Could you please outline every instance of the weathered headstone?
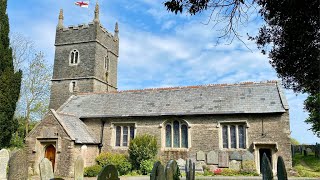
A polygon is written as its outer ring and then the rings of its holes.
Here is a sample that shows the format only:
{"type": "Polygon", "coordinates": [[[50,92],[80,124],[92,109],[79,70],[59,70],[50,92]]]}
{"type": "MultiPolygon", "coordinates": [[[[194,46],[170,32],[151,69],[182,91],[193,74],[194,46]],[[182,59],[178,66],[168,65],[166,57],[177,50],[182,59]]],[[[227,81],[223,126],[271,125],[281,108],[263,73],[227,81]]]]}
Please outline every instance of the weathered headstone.
{"type": "Polygon", "coordinates": [[[193,163],[191,159],[187,160],[186,159],[186,164],[185,168],[186,166],[185,170],[186,176],[186,180],[195,180],[195,163],[193,163]]]}
{"type": "Polygon", "coordinates": [[[48,158],[43,158],[40,163],[39,165],[40,171],[40,179],[43,180],[48,180],[54,178],[52,163],[52,162],[47,159],[48,158]]]}
{"type": "Polygon", "coordinates": [[[270,162],[268,158],[264,152],[263,156],[262,161],[261,167],[262,165],[261,170],[263,172],[261,172],[263,176],[263,180],[273,180],[273,174],[270,162]]]}
{"type": "Polygon", "coordinates": [[[203,173],[203,166],[206,165],[204,161],[196,161],[195,164],[195,171],[201,173],[203,173]]]}
{"type": "Polygon", "coordinates": [[[230,156],[230,160],[234,160],[241,161],[242,160],[242,156],[241,155],[238,151],[234,151],[230,156]]]}
{"type": "Polygon", "coordinates": [[[78,156],[75,162],[74,173],[74,179],[77,180],[83,180],[84,176],[84,160],[81,155],[79,156],[78,156]]]}
{"type": "Polygon", "coordinates": [[[311,148],[306,148],[307,154],[309,154],[313,152],[311,148]]]}
{"type": "Polygon", "coordinates": [[[8,179],[7,178],[7,169],[9,158],[9,151],[5,149],[1,149],[0,152],[0,180],[8,179]]]}
{"type": "Polygon", "coordinates": [[[229,167],[229,157],[228,152],[220,151],[219,154],[219,161],[218,166],[221,167],[229,167]]]}
{"type": "Polygon", "coordinates": [[[205,153],[202,151],[198,151],[196,154],[196,160],[199,161],[205,161],[205,153]]]}
{"type": "Polygon", "coordinates": [[[242,160],[247,161],[254,161],[254,155],[248,151],[246,151],[242,156],[242,160]]]}
{"type": "Polygon", "coordinates": [[[158,161],[154,163],[153,168],[150,174],[150,180],[165,180],[164,168],[160,161],[158,161]]]}
{"type": "Polygon", "coordinates": [[[218,152],[216,151],[210,151],[207,155],[207,164],[211,165],[212,164],[218,164],[219,163],[218,158],[218,152]]]}
{"type": "Polygon", "coordinates": [[[180,158],[176,161],[178,166],[181,172],[182,171],[184,170],[186,165],[186,161],[183,159],[180,158]]]}
{"type": "Polygon", "coordinates": [[[229,169],[230,169],[238,171],[241,169],[241,161],[231,160],[229,164],[229,169]]]}
{"type": "Polygon", "coordinates": [[[287,173],[283,159],[280,155],[278,158],[277,165],[277,174],[278,180],[288,180],[287,173]]]}
{"type": "Polygon", "coordinates": [[[167,180],[179,180],[180,178],[179,179],[180,173],[180,171],[177,164],[175,160],[172,160],[168,161],[165,171],[165,176],[167,180]]]}
{"type": "Polygon", "coordinates": [[[27,180],[28,178],[28,169],[27,156],[25,150],[21,149],[12,154],[11,158],[10,156],[9,164],[8,179],[13,180],[27,180]]]}
{"type": "Polygon", "coordinates": [[[115,166],[113,165],[108,165],[104,167],[99,174],[97,180],[120,180],[120,178],[118,176],[118,172],[115,166]]]}

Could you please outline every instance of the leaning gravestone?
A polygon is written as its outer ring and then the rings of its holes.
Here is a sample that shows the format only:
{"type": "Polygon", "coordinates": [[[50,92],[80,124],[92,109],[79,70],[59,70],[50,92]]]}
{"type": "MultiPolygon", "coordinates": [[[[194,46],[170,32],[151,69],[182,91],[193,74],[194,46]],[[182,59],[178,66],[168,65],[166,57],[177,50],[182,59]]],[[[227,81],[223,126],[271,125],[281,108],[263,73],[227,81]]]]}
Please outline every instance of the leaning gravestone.
{"type": "Polygon", "coordinates": [[[150,174],[150,180],[165,180],[164,168],[160,161],[156,161],[158,162],[155,162],[152,170],[150,174]]]}
{"type": "Polygon", "coordinates": [[[180,173],[180,171],[177,164],[175,160],[170,160],[167,164],[165,171],[165,176],[167,180],[179,180],[180,178],[179,179],[180,173]]]}
{"type": "Polygon", "coordinates": [[[238,151],[234,151],[230,156],[230,160],[234,160],[241,161],[242,159],[242,157],[238,151]]]}
{"type": "Polygon", "coordinates": [[[8,179],[7,178],[7,169],[9,158],[9,151],[5,149],[1,149],[0,152],[0,180],[8,179]]]}
{"type": "Polygon", "coordinates": [[[25,150],[21,149],[12,154],[11,158],[10,156],[9,164],[8,179],[13,180],[27,180],[28,178],[28,169],[27,156],[25,150]]]}
{"type": "Polygon", "coordinates": [[[219,163],[218,158],[218,152],[216,151],[210,151],[207,155],[207,164],[211,165],[214,164],[218,164],[219,163]]]}
{"type": "Polygon", "coordinates": [[[47,159],[48,158],[43,158],[40,163],[39,165],[40,169],[40,179],[43,180],[49,180],[53,178],[54,178],[52,163],[52,162],[47,159]]]}
{"type": "Polygon", "coordinates": [[[118,172],[115,166],[113,165],[108,165],[104,167],[99,174],[97,180],[120,180],[120,178],[118,176],[118,172]]]}
{"type": "Polygon", "coordinates": [[[81,155],[79,156],[78,156],[75,162],[74,177],[75,180],[83,180],[84,176],[84,160],[81,155]]]}
{"type": "Polygon", "coordinates": [[[220,152],[219,153],[219,162],[218,166],[221,167],[229,167],[229,157],[228,152],[224,152],[222,151],[220,152]]]}
{"type": "Polygon", "coordinates": [[[205,161],[205,153],[202,151],[198,151],[196,154],[196,160],[199,161],[205,161]]]}

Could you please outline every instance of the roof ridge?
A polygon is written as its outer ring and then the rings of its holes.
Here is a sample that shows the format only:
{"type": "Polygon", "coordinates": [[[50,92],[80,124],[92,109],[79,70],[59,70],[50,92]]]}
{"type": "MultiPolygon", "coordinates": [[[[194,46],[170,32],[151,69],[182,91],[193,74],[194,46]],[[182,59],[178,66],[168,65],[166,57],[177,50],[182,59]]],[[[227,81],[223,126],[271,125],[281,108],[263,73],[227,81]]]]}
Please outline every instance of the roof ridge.
{"type": "Polygon", "coordinates": [[[205,87],[214,87],[235,86],[240,85],[259,84],[273,84],[279,82],[276,80],[269,80],[265,81],[255,82],[251,81],[247,81],[236,83],[230,84],[232,83],[211,84],[198,85],[184,86],[179,86],[165,87],[153,88],[135,89],[125,90],[106,92],[93,92],[79,93],[76,95],[80,95],[99,94],[111,94],[129,92],[138,92],[149,91],[168,90],[188,89],[200,88],[205,87]]]}

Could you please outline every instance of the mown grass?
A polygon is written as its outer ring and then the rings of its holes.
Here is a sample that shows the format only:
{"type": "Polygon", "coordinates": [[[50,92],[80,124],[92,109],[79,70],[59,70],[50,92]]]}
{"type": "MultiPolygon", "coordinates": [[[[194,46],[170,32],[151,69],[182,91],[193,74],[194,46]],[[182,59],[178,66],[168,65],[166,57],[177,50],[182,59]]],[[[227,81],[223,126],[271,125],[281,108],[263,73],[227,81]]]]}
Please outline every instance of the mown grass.
{"type": "Polygon", "coordinates": [[[314,154],[309,154],[308,156],[304,156],[300,154],[296,154],[293,159],[293,167],[298,173],[300,177],[320,177],[320,160],[315,158],[314,154]]]}

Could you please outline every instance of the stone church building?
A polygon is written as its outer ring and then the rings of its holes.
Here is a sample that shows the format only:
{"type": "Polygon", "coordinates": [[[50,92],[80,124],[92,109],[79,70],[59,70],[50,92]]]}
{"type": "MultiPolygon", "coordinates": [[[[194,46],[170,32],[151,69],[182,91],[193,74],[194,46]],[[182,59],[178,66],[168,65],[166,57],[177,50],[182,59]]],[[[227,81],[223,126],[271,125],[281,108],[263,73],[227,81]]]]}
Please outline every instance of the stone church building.
{"type": "Polygon", "coordinates": [[[196,153],[200,151],[207,153],[214,150],[230,153],[237,151],[243,153],[248,151],[253,154],[257,172],[260,172],[261,153],[266,153],[270,159],[274,170],[276,170],[276,162],[279,155],[284,158],[287,168],[291,168],[289,113],[288,104],[280,84],[276,81],[254,83],[224,84],[196,86],[117,91],[117,69],[119,53],[119,31],[117,23],[113,34],[102,27],[99,18],[99,6],[96,4],[94,21],[87,24],[65,27],[63,23],[63,11],[60,11],[58,24],[56,30],[54,68],[52,80],[50,103],[50,110],[42,120],[30,133],[26,139],[26,146],[29,163],[29,170],[34,174],[39,174],[39,163],[45,156],[51,161],[54,169],[54,174],[58,176],[73,176],[74,163],[79,154],[85,158],[85,167],[95,164],[95,157],[102,152],[115,152],[126,153],[131,139],[137,135],[147,133],[156,136],[159,147],[158,157],[165,160],[172,159],[187,158],[196,159],[196,153]]]}

